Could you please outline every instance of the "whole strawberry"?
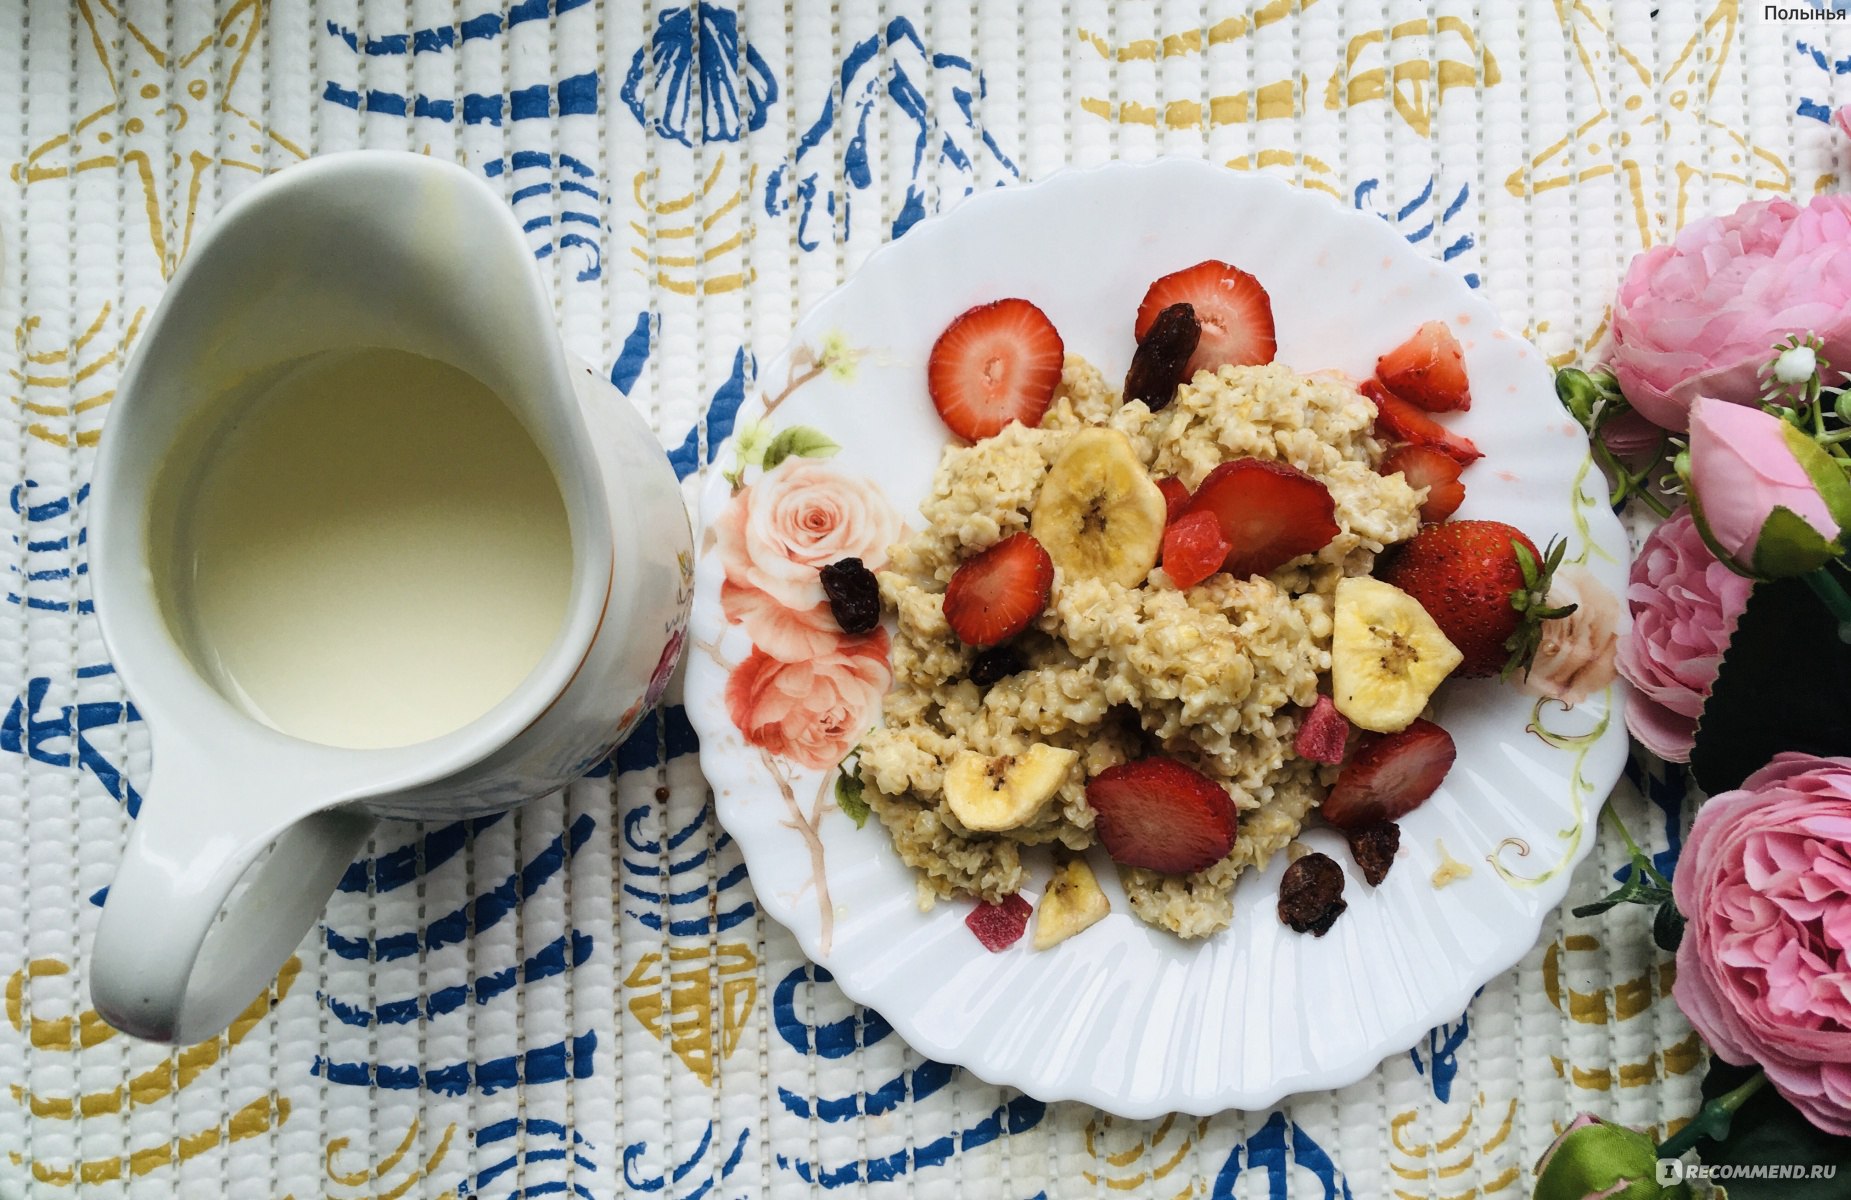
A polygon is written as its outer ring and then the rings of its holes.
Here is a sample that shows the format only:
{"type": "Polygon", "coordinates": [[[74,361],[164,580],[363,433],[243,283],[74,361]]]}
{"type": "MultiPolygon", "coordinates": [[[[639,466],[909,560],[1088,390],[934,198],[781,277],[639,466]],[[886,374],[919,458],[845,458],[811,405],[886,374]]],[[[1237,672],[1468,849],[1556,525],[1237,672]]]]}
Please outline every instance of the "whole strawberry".
{"type": "Polygon", "coordinates": [[[1455,673],[1461,677],[1508,676],[1526,670],[1540,642],[1542,622],[1571,614],[1576,606],[1548,607],[1547,598],[1552,573],[1561,563],[1566,545],[1556,540],[1542,554],[1524,533],[1505,523],[1482,520],[1463,520],[1425,526],[1381,565],[1379,577],[1415,597],[1464,656],[1455,673]]]}

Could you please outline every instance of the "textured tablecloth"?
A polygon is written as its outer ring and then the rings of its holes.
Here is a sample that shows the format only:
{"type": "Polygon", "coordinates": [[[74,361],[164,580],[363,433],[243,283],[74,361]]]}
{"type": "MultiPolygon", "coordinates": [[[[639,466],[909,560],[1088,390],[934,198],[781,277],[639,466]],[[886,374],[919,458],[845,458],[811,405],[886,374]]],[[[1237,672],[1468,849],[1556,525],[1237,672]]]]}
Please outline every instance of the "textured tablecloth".
{"type": "MultiPolygon", "coordinates": [[[[684,709],[669,702],[592,778],[510,815],[445,826],[385,825],[275,985],[223,1038],[171,1054],[115,1034],[86,1009],[86,957],[105,889],[148,778],[147,734],[96,637],[85,565],[87,478],[122,363],[194,233],[258,176],[319,152],[363,145],[457,159],[505,194],[553,291],[565,340],[642,407],[691,485],[799,313],[883,242],[979,189],[1039,178],[1067,164],[1178,153],[1281,176],[1377,215],[1489,293],[1508,321],[1564,360],[1596,344],[1625,259],[1700,214],[1750,197],[1836,188],[1847,145],[1826,118],[1851,92],[1851,21],[1775,20],[1736,0],[1458,2],[955,0],[902,4],[587,3],[582,0],[0,1],[0,303],[4,481],[0,717],[0,1195],[394,1197],[878,1195],[957,1196],[1526,1197],[1536,1156],[1578,1108],[1662,1133],[1693,1113],[1705,1053],[1669,998],[1672,963],[1652,948],[1643,910],[1550,919],[1533,951],[1456,1016],[1355,1086],[1258,1113],[1131,1122],[994,1088],[907,1049],[879,1015],[851,1005],[758,908],[738,851],[714,821],[684,709]]],[[[1614,805],[1668,873],[1677,856],[1685,781],[1658,768],[1619,789],[1614,805]]],[[[1610,830],[1576,880],[1570,906],[1604,891],[1623,857],[1610,830]]]]}

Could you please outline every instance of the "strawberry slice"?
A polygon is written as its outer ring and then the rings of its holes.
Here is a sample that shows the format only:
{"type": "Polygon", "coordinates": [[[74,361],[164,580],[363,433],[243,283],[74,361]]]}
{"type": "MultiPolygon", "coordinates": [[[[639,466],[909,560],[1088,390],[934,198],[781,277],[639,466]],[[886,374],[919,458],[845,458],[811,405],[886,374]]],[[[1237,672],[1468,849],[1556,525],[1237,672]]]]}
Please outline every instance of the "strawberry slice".
{"type": "Polygon", "coordinates": [[[1399,732],[1369,737],[1356,749],[1320,808],[1326,822],[1345,830],[1396,820],[1418,807],[1436,790],[1454,763],[1456,751],[1453,739],[1442,727],[1421,717],[1399,732]]]}
{"type": "Polygon", "coordinates": [[[1348,721],[1337,710],[1331,697],[1320,694],[1313,707],[1306,716],[1296,737],[1294,746],[1297,756],[1311,761],[1332,765],[1342,762],[1350,729],[1348,721]]]}
{"type": "Polygon", "coordinates": [[[1465,497],[1465,485],[1459,480],[1464,466],[1443,451],[1431,446],[1408,444],[1396,448],[1385,455],[1377,469],[1382,476],[1400,472],[1410,487],[1427,489],[1427,498],[1420,504],[1419,513],[1422,522],[1442,522],[1459,508],[1465,497]]]}
{"type": "Polygon", "coordinates": [[[1166,523],[1173,523],[1184,510],[1190,498],[1190,491],[1180,480],[1172,476],[1165,476],[1155,481],[1165,500],[1167,509],[1166,523]]]}
{"type": "Polygon", "coordinates": [[[1451,432],[1421,409],[1389,391],[1372,378],[1358,385],[1359,392],[1376,404],[1375,434],[1383,440],[1429,446],[1444,452],[1465,467],[1484,455],[1470,440],[1451,432]]]}
{"type": "Polygon", "coordinates": [[[928,391],[936,410],[952,432],[973,442],[992,435],[1016,419],[1029,426],[1039,424],[1061,379],[1064,345],[1053,324],[1039,308],[1025,299],[1007,298],[969,309],[954,320],[935,342],[928,363],[928,391]]]}
{"type": "Polygon", "coordinates": [[[1237,578],[1269,574],[1293,558],[1320,550],[1339,532],[1333,499],[1323,483],[1287,464],[1249,457],[1231,460],[1214,468],[1197,489],[1184,515],[1205,511],[1214,513],[1231,548],[1222,568],[1237,578]]]}
{"type": "Polygon", "coordinates": [[[943,600],[944,615],[953,632],[965,644],[981,648],[991,647],[1020,633],[1045,609],[1055,573],[1049,554],[1033,536],[1024,532],[1011,535],[961,564],[949,582],[943,600]]]}
{"type": "Polygon", "coordinates": [[[1190,304],[1200,325],[1199,340],[1184,369],[1184,380],[1192,378],[1197,370],[1213,370],[1222,365],[1257,365],[1272,362],[1277,348],[1269,295],[1255,277],[1224,262],[1210,259],[1152,282],[1139,308],[1134,333],[1140,344],[1159,313],[1175,304],[1190,304]]]}
{"type": "Polygon", "coordinates": [[[1033,910],[1031,905],[1018,894],[1012,893],[997,904],[979,903],[965,918],[966,925],[988,952],[997,953],[1007,949],[1023,936],[1033,910]]]}
{"type": "Polygon", "coordinates": [[[1237,813],[1225,788],[1175,759],[1155,757],[1124,763],[1101,772],[1086,784],[1087,801],[1095,814],[1095,830],[1111,858],[1119,864],[1175,874],[1199,871],[1225,858],[1235,843],[1237,813]]]}
{"type": "Polygon", "coordinates": [[[1179,589],[1190,587],[1208,578],[1220,570],[1232,547],[1222,532],[1216,515],[1204,510],[1183,515],[1166,528],[1162,542],[1162,562],[1164,570],[1179,589]]]}
{"type": "Polygon", "coordinates": [[[1445,323],[1431,320],[1421,325],[1408,340],[1378,359],[1375,377],[1391,392],[1429,412],[1462,411],[1470,408],[1469,387],[1460,345],[1445,323]]]}

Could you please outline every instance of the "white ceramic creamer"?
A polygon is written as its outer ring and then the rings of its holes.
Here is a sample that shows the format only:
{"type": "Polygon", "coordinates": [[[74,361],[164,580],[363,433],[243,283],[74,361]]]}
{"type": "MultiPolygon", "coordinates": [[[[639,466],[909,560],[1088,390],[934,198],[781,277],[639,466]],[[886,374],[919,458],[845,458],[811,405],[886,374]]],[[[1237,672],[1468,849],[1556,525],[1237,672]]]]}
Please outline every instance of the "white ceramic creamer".
{"type": "Polygon", "coordinates": [[[99,450],[92,499],[91,574],[99,621],[114,662],[152,732],[153,776],[101,916],[89,973],[94,1006],[114,1026],[141,1037],[188,1044],[221,1031],[298,946],[379,816],[445,820],[504,809],[562,786],[602,759],[664,688],[682,644],[690,592],[691,536],[678,485],[652,430],[599,373],[566,357],[545,290],[512,214],[488,186],[461,168],[409,153],[359,152],[316,158],[272,176],[227,207],[191,251],[156,310],[119,388],[99,450]]]}

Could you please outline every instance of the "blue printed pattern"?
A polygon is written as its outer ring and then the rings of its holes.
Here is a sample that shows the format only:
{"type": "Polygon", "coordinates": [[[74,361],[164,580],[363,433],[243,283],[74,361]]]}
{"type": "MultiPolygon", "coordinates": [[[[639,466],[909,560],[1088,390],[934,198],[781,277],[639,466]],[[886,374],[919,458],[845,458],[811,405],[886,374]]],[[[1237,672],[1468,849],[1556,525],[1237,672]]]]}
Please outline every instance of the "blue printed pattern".
{"type": "MultiPolygon", "coordinates": [[[[757,368],[756,358],[741,347],[734,352],[730,372],[710,398],[702,414],[678,444],[669,447],[668,457],[678,479],[684,480],[715,459],[722,443],[730,434],[757,368]]],[[[639,314],[624,339],[609,373],[610,381],[626,396],[630,394],[661,337],[661,318],[646,311],[639,314]]]]}
{"type": "MultiPolygon", "coordinates": [[[[1665,762],[1644,754],[1631,755],[1625,767],[1626,778],[1636,786],[1657,810],[1661,819],[1667,848],[1651,855],[1654,867],[1667,878],[1672,878],[1683,847],[1683,809],[1692,784],[1685,764],[1665,762]]],[[[1614,871],[1615,878],[1624,880],[1629,868],[1629,864],[1614,871]]]]}
{"type": "Polygon", "coordinates": [[[1395,226],[1410,243],[1437,254],[1441,261],[1458,265],[1468,286],[1480,287],[1481,278],[1474,266],[1475,237],[1470,231],[1473,226],[1471,214],[1466,212],[1470,192],[1469,185],[1461,184],[1456,191],[1441,187],[1438,176],[1430,176],[1422,189],[1410,199],[1392,203],[1383,196],[1379,178],[1368,178],[1357,184],[1352,193],[1352,203],[1357,210],[1374,212],[1395,226]]]}
{"type": "Polygon", "coordinates": [[[765,125],[767,107],[778,99],[778,85],[771,68],[755,47],[745,46],[742,52],[737,14],[712,3],[694,3],[662,13],[647,45],[636,50],[618,96],[640,124],[663,138],[691,147],[693,136],[705,142],[734,142],[765,125]],[[691,129],[692,114],[698,114],[699,128],[691,129]]]}
{"type": "MultiPolygon", "coordinates": [[[[644,832],[659,812],[654,804],[638,804],[623,813],[621,906],[624,914],[646,928],[676,937],[706,937],[723,933],[750,921],[756,913],[743,860],[720,872],[717,867],[718,855],[732,845],[731,834],[713,831],[711,806],[706,805],[659,841],[644,832]]],[[[678,706],[664,710],[670,758],[680,747],[695,748],[694,734],[683,709],[678,706]]],[[[649,731],[640,730],[632,744],[649,731]]]]}
{"type": "Polygon", "coordinates": [[[30,477],[9,491],[9,505],[25,527],[25,535],[12,535],[12,544],[25,550],[6,567],[12,578],[6,591],[6,602],[34,611],[88,614],[95,610],[92,599],[78,594],[74,585],[87,577],[88,526],[79,521],[73,533],[69,528],[89,499],[90,485],[84,482],[75,492],[39,497],[40,484],[30,477]],[[47,590],[65,594],[48,596],[47,590]]]}
{"type": "Polygon", "coordinates": [[[1281,1112],[1274,1112],[1261,1129],[1235,1147],[1214,1180],[1211,1200],[1234,1200],[1236,1183],[1245,1172],[1263,1172],[1267,1180],[1267,1200],[1287,1200],[1290,1196],[1315,1197],[1324,1200],[1355,1200],[1346,1179],[1329,1154],[1297,1123],[1281,1112]],[[1305,1186],[1304,1175],[1310,1175],[1310,1187],[1305,1186]]]}
{"type": "Polygon", "coordinates": [[[1809,63],[1823,73],[1821,99],[1809,94],[1802,94],[1795,111],[1797,115],[1821,122],[1830,123],[1833,107],[1830,97],[1835,78],[1851,73],[1851,56],[1836,59],[1830,58],[1824,50],[1804,39],[1794,42],[1795,53],[1805,62],[1809,63]]]}
{"type": "MultiPolygon", "coordinates": [[[[371,963],[397,962],[439,951],[504,925],[528,897],[562,885],[568,862],[591,842],[600,822],[583,812],[512,873],[477,889],[472,901],[426,921],[420,928],[392,933],[344,930],[331,924],[322,929],[323,945],[337,959],[371,963]]],[[[588,1076],[593,1069],[597,1035],[587,1031],[518,1054],[439,1064],[398,1064],[341,1057],[334,1050],[316,1058],[312,1071],[332,1083],[398,1089],[423,1088],[442,1095],[489,1094],[519,1086],[534,1086],[588,1076]]],[[[468,981],[421,994],[355,999],[323,992],[317,996],[339,1029],[411,1024],[498,1002],[518,1003],[522,987],[570,973],[590,958],[596,941],[588,931],[572,927],[561,931],[517,965],[479,974],[468,981]]],[[[510,836],[512,823],[498,814],[419,831],[405,843],[351,865],[339,885],[341,892],[386,895],[403,890],[441,870],[461,868],[458,860],[479,836],[510,836]]],[[[669,757],[691,754],[697,748],[683,709],[649,714],[630,738],[591,774],[655,769],[666,722],[669,757]]]]}
{"type": "MultiPolygon", "coordinates": [[[[886,1181],[949,1162],[955,1156],[1037,1127],[1047,1115],[1047,1106],[1031,1097],[1016,1095],[960,1130],[891,1154],[831,1164],[781,1152],[774,1154],[775,1165],[807,1183],[825,1188],[886,1181]]],[[[797,1014],[797,991],[808,983],[827,984],[834,978],[821,966],[804,965],[788,973],[773,991],[772,1018],[781,1040],[798,1053],[828,1059],[845,1058],[892,1035],[891,1025],[878,1014],[857,1005],[851,1016],[811,1026],[797,1014]]],[[[795,1116],[833,1123],[882,1116],[943,1090],[958,1073],[954,1066],[921,1059],[892,1078],[871,1083],[864,1091],[837,1096],[802,1096],[783,1086],[777,1088],[778,1103],[795,1116]]]]}
{"type": "MultiPolygon", "coordinates": [[[[499,94],[465,93],[459,96],[437,97],[369,89],[362,93],[358,84],[329,79],[323,85],[322,99],[359,111],[463,123],[501,125],[504,119],[519,120],[569,114],[598,114],[598,75],[590,73],[524,85],[499,94]]],[[[490,11],[455,23],[378,36],[362,36],[355,30],[330,20],[325,23],[326,35],[353,55],[372,57],[451,53],[462,42],[500,38],[509,28],[531,21],[548,19],[586,4],[588,0],[522,0],[501,12],[490,11]]]]}
{"type": "Polygon", "coordinates": [[[511,1118],[488,1125],[474,1133],[475,1161],[482,1164],[460,1189],[460,1195],[468,1200],[518,1200],[525,1197],[572,1196],[584,1200],[600,1200],[581,1180],[597,1174],[597,1164],[585,1156],[593,1147],[581,1134],[557,1122],[530,1118],[511,1118]]]}
{"type": "MultiPolygon", "coordinates": [[[[1470,1005],[1454,1022],[1440,1024],[1429,1031],[1423,1042],[1409,1049],[1409,1055],[1416,1071],[1428,1079],[1436,1099],[1443,1104],[1450,1101],[1453,1082],[1459,1070],[1458,1054],[1470,1034],[1470,1005]]],[[[1484,992],[1482,986],[1474,995],[1474,1000],[1484,992]]]]}
{"type": "MultiPolygon", "coordinates": [[[[526,83],[498,94],[467,93],[442,97],[360,87],[357,82],[364,59],[452,53],[462,43],[499,38],[509,29],[530,21],[548,19],[585,5],[586,0],[526,0],[501,11],[491,11],[456,23],[369,37],[331,20],[325,23],[326,34],[337,52],[329,57],[349,72],[344,78],[328,78],[323,85],[322,100],[368,114],[470,125],[490,125],[579,115],[596,117],[599,110],[600,79],[596,71],[526,83]]],[[[569,154],[525,150],[476,164],[486,177],[503,184],[536,258],[544,260],[557,253],[566,259],[574,278],[582,283],[602,276],[606,196],[592,167],[569,154]]]]}
{"type": "Polygon", "coordinates": [[[898,212],[891,215],[890,235],[897,238],[939,205],[948,186],[967,196],[987,179],[1020,177],[1016,166],[979,122],[977,106],[986,93],[983,77],[965,57],[930,51],[909,19],[897,16],[881,31],[854,46],[840,67],[840,109],[833,93],[801,137],[794,157],[771,172],[765,184],[764,209],[773,218],[797,209],[796,242],[803,251],[814,250],[826,240],[846,239],[851,229],[855,195],[869,191],[874,182],[869,157],[870,127],[880,121],[882,106],[892,106],[885,119],[911,136],[909,176],[898,212]],[[926,97],[935,91],[934,76],[949,72],[957,81],[951,88],[955,110],[935,112],[926,97]],[[846,140],[838,163],[826,140],[839,127],[846,140]],[[936,171],[940,197],[930,196],[927,171],[936,171]],[[835,187],[838,165],[847,189],[838,194],[835,187]]]}
{"type": "Polygon", "coordinates": [[[528,237],[535,259],[546,260],[556,251],[569,256],[574,277],[581,282],[595,280],[602,275],[602,250],[598,239],[605,225],[600,215],[606,200],[597,187],[593,168],[563,152],[556,157],[541,151],[517,151],[505,160],[490,160],[481,167],[487,178],[507,180],[510,201],[528,237]]]}
{"type": "Polygon", "coordinates": [[[754,1194],[753,1190],[729,1188],[728,1184],[741,1166],[751,1130],[743,1128],[727,1147],[716,1133],[716,1125],[709,1120],[698,1143],[688,1157],[659,1174],[647,1174],[643,1162],[650,1149],[646,1142],[628,1144],[623,1154],[622,1171],[624,1185],[631,1193],[662,1197],[666,1200],[704,1200],[711,1196],[744,1196],[754,1194]]]}
{"type": "MultiPolygon", "coordinates": [[[[28,681],[25,692],[13,698],[0,725],[0,749],[42,764],[63,769],[74,767],[93,776],[111,797],[121,803],[131,819],[139,814],[141,797],[126,773],[98,749],[89,736],[99,730],[139,722],[142,718],[132,703],[120,700],[104,700],[50,705],[51,676],[35,676],[28,681]]],[[[76,668],[76,682],[114,675],[114,667],[106,662],[76,668]]],[[[100,904],[103,892],[92,898],[100,904]]]]}

